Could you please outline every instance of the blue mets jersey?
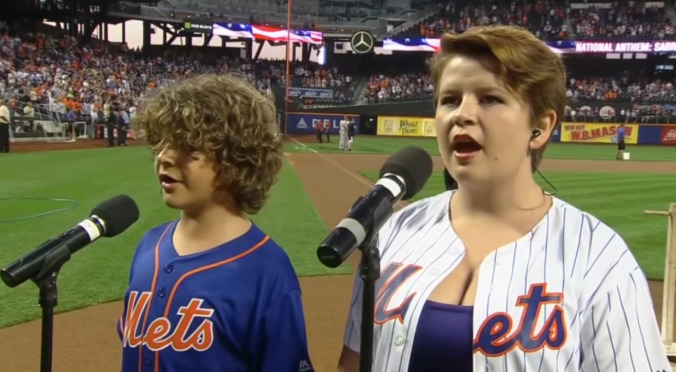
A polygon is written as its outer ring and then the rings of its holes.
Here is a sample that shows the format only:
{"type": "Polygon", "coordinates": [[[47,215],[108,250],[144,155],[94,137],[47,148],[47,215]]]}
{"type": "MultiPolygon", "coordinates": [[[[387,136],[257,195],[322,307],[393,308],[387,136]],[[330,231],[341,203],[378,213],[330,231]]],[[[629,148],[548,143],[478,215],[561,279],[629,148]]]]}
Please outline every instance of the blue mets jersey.
{"type": "Polygon", "coordinates": [[[178,255],[172,243],[172,238],[177,221],[172,221],[149,231],[141,240],[132,261],[129,286],[125,296],[124,309],[118,323],[118,330],[123,346],[122,372],[183,372],[187,371],[260,372],[313,372],[307,349],[306,333],[299,282],[288,257],[284,251],[254,224],[248,232],[234,240],[208,251],[182,256],[178,255]]]}

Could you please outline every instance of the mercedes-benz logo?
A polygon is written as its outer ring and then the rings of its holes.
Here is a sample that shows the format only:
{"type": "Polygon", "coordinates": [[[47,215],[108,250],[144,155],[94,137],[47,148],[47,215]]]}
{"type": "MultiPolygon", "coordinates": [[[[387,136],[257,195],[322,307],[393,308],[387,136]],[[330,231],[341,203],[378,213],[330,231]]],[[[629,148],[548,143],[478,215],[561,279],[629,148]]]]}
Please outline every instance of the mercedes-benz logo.
{"type": "Polygon", "coordinates": [[[367,31],[357,31],[351,36],[350,41],[350,46],[353,52],[357,54],[365,54],[370,52],[373,50],[375,43],[375,39],[371,33],[367,31]]]}

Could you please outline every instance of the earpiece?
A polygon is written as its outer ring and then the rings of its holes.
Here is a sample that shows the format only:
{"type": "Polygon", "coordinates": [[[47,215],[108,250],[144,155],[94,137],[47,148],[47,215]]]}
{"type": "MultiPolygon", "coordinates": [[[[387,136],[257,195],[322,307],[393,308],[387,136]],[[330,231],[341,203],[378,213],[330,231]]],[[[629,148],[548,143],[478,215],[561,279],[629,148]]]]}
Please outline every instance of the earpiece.
{"type": "Polygon", "coordinates": [[[536,129],[532,131],[531,140],[532,140],[539,136],[540,134],[541,136],[541,131],[537,129],[536,129]]]}

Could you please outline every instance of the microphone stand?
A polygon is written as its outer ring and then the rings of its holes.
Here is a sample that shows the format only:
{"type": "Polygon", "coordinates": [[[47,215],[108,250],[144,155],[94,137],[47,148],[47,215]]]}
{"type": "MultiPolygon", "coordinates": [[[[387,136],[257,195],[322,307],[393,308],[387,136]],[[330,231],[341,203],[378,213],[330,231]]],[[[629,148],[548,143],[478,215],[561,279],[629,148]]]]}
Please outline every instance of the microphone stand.
{"type": "Polygon", "coordinates": [[[56,248],[46,256],[41,271],[31,280],[39,287],[39,304],[42,309],[41,351],[40,372],[51,372],[52,366],[53,326],[54,309],[58,303],[57,280],[58,274],[63,264],[70,260],[71,254],[69,248],[65,243],[56,248]]]}
{"type": "Polygon", "coordinates": [[[372,236],[368,236],[359,247],[362,252],[361,261],[360,275],[363,284],[362,303],[360,362],[359,372],[372,372],[373,352],[374,319],[375,305],[375,285],[380,276],[380,257],[378,249],[378,242],[377,235],[372,236]]]}

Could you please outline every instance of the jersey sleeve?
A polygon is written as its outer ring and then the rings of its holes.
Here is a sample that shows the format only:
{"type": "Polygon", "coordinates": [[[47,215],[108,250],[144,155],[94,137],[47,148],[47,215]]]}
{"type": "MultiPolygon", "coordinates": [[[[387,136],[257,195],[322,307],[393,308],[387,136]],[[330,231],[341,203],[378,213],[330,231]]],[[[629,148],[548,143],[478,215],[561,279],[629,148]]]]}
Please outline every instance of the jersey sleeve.
{"type": "Polygon", "coordinates": [[[273,304],[265,313],[263,317],[263,332],[262,343],[259,348],[257,358],[260,363],[257,370],[261,372],[293,371],[304,372],[314,372],[314,368],[311,363],[308,350],[304,313],[301,298],[301,291],[294,289],[273,304]]]}
{"type": "Polygon", "coordinates": [[[672,371],[664,349],[654,312],[652,300],[647,282],[641,271],[638,267],[619,280],[618,284],[606,291],[602,291],[594,298],[587,311],[582,329],[581,345],[582,357],[580,370],[589,371],[672,371]]]}

